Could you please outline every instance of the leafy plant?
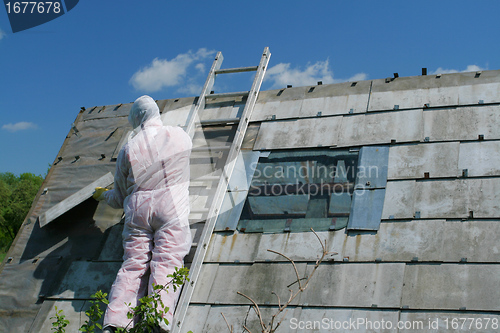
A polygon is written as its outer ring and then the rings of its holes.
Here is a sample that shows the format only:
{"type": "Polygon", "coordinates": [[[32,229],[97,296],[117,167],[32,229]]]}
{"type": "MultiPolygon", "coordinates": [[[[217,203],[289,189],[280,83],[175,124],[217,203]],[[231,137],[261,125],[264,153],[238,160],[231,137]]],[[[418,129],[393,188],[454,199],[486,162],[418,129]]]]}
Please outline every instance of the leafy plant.
{"type": "Polygon", "coordinates": [[[55,308],[55,316],[50,318],[50,319],[54,319],[56,320],[52,323],[52,327],[53,326],[51,330],[57,333],[65,333],[65,327],[69,324],[69,320],[66,319],[64,313],[63,315],[63,310],[58,310],[57,305],[55,308]]]}
{"type": "MultiPolygon", "coordinates": [[[[175,291],[182,286],[185,281],[189,281],[188,275],[190,270],[184,267],[180,269],[176,267],[174,273],[167,276],[172,279],[165,285],[153,285],[154,292],[150,295],[145,296],[139,299],[139,304],[133,308],[129,303],[130,310],[127,315],[130,321],[126,328],[117,328],[116,333],[135,333],[152,332],[163,322],[167,325],[169,324],[168,320],[164,317],[169,309],[161,300],[161,293],[164,291],[168,292],[170,286],[175,291]],[[130,327],[134,322],[134,327],[130,327]]],[[[107,298],[108,294],[98,290],[92,297],[91,303],[91,307],[85,312],[89,319],[81,327],[78,331],[92,333],[96,332],[96,329],[102,330],[102,325],[99,323],[104,314],[104,309],[109,303],[107,298]]],[[[70,323],[65,318],[62,310],[58,310],[56,306],[56,316],[49,319],[56,319],[52,324],[57,333],[65,333],[64,328],[70,323]]]]}
{"type": "Polygon", "coordinates": [[[169,324],[168,320],[164,317],[169,310],[169,307],[165,306],[161,299],[161,293],[168,290],[171,285],[175,292],[185,281],[189,281],[188,275],[190,271],[184,267],[179,269],[176,267],[174,273],[167,276],[172,279],[164,286],[162,285],[153,285],[153,294],[142,297],[136,307],[131,308],[127,316],[131,321],[127,327],[123,330],[117,330],[117,332],[128,332],[132,333],[145,332],[152,332],[155,328],[159,326],[162,321],[167,325],[169,324]],[[133,328],[127,330],[128,326],[135,321],[136,323],[133,328]]]}
{"type": "Polygon", "coordinates": [[[99,322],[103,315],[104,311],[101,306],[102,304],[106,305],[110,304],[107,298],[106,298],[108,294],[103,292],[100,290],[90,297],[94,298],[90,302],[91,306],[85,313],[89,319],[81,327],[78,331],[85,332],[95,332],[96,327],[102,330],[102,326],[99,322]]]}

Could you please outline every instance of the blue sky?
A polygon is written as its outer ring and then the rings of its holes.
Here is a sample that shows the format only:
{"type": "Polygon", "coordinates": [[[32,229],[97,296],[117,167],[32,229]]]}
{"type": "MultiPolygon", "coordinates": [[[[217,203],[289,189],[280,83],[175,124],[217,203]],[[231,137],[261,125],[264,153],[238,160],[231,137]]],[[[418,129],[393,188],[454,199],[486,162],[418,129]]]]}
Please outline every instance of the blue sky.
{"type": "MultiPolygon", "coordinates": [[[[4,8],[0,8],[0,172],[45,174],[49,164],[53,162],[80,108],[131,102],[143,94],[150,94],[155,100],[198,95],[216,51],[222,51],[224,58],[223,68],[257,65],[263,48],[269,45],[272,55],[263,90],[285,87],[288,83],[297,86],[313,84],[319,80],[328,83],[356,80],[386,78],[397,72],[402,76],[420,75],[422,66],[428,68],[429,73],[486,69],[500,69],[499,18],[500,2],[495,0],[459,1],[385,1],[295,0],[239,1],[159,1],[114,1],[82,0],[73,10],[55,20],[34,28],[13,34],[4,8]]],[[[251,84],[249,76],[237,76],[217,83],[217,91],[233,91],[248,90],[251,84]]]]}

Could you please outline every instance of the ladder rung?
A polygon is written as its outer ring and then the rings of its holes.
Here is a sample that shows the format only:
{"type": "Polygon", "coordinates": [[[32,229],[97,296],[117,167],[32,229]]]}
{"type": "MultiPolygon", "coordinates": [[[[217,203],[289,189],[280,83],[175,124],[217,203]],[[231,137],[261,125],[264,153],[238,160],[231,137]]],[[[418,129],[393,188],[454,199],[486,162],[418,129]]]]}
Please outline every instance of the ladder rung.
{"type": "Polygon", "coordinates": [[[199,147],[194,147],[190,150],[193,152],[197,152],[212,151],[217,151],[228,150],[232,147],[230,146],[203,146],[199,147]]]}
{"type": "Polygon", "coordinates": [[[220,69],[215,71],[215,74],[219,74],[236,73],[243,72],[256,71],[258,68],[258,66],[252,66],[248,67],[231,68],[227,69],[220,69]]]}
{"type": "Polygon", "coordinates": [[[207,213],[209,212],[209,208],[205,208],[207,209],[190,210],[190,213],[196,214],[197,213],[207,213]]]}
{"type": "Polygon", "coordinates": [[[212,94],[206,95],[206,99],[224,98],[229,97],[234,97],[247,96],[249,95],[249,91],[246,91],[242,92],[234,92],[226,93],[212,94]]]}
{"type": "Polygon", "coordinates": [[[217,176],[203,176],[192,180],[195,181],[211,181],[220,180],[220,175],[215,175],[217,176]]]}
{"type": "Polygon", "coordinates": [[[218,125],[231,123],[235,123],[235,124],[240,122],[240,118],[223,118],[219,119],[213,119],[201,120],[200,122],[200,126],[209,125],[218,125]]]}
{"type": "Polygon", "coordinates": [[[202,177],[190,180],[190,182],[189,186],[196,187],[209,187],[214,181],[218,181],[220,180],[220,176],[204,176],[202,177]]]}

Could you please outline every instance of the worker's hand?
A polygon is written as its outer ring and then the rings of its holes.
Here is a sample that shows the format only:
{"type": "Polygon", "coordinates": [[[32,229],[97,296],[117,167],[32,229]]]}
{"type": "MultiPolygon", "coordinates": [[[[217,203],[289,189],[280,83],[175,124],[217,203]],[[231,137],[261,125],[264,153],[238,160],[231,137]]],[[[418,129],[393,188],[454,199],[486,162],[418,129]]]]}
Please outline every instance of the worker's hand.
{"type": "Polygon", "coordinates": [[[107,191],[108,191],[108,189],[100,187],[96,187],[95,190],[94,195],[93,193],[93,198],[98,201],[101,201],[105,199],[103,195],[102,194],[107,191]]]}

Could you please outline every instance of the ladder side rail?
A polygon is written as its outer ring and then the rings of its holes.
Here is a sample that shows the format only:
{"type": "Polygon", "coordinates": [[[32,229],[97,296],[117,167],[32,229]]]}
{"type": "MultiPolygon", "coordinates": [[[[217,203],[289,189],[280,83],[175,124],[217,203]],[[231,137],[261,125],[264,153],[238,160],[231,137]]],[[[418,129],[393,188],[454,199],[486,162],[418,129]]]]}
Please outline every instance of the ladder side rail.
{"type": "Polygon", "coordinates": [[[218,52],[215,58],[206,81],[194,109],[192,109],[186,123],[186,131],[190,136],[192,140],[195,132],[196,125],[195,123],[198,118],[199,111],[204,109],[205,105],[205,97],[209,94],[213,87],[215,81],[216,71],[220,69],[224,58],[221,52],[218,52]]]}
{"type": "Polygon", "coordinates": [[[214,199],[209,211],[208,217],[199,242],[200,246],[197,247],[192,263],[189,276],[191,281],[184,286],[181,296],[179,300],[177,310],[174,317],[175,323],[172,327],[172,333],[180,333],[182,328],[182,323],[187,313],[188,307],[197,282],[208,247],[209,242],[215,226],[216,220],[224,198],[225,193],[228,187],[229,181],[235,166],[236,159],[240,151],[241,144],[242,144],[251,114],[255,105],[262,82],[269,62],[270,54],[269,48],[267,46],[264,51],[247,101],[241,117],[233,143],[229,152],[228,157],[215,194],[214,199]]]}

